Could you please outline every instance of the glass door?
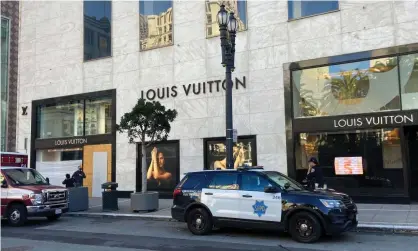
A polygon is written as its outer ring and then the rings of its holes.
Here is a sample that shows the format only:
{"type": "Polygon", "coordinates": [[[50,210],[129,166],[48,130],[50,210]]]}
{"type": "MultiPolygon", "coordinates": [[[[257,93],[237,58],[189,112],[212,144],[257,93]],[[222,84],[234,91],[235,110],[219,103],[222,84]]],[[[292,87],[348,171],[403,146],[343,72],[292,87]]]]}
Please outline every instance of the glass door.
{"type": "Polygon", "coordinates": [[[405,127],[405,131],[407,142],[406,141],[408,148],[408,158],[409,162],[408,164],[409,168],[410,192],[411,199],[414,201],[418,201],[418,146],[418,126],[413,126],[409,127],[405,127]]]}

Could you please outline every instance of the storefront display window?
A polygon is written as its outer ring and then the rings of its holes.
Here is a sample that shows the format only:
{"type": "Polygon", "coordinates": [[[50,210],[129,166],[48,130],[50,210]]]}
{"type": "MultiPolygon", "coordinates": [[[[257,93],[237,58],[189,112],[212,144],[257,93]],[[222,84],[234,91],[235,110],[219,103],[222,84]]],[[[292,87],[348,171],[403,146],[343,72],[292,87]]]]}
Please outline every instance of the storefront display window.
{"type": "Polygon", "coordinates": [[[85,135],[107,134],[111,133],[111,125],[112,121],[111,108],[111,99],[99,99],[95,100],[86,100],[85,115],[85,135]]]}
{"type": "MultiPolygon", "coordinates": [[[[168,191],[172,192],[179,181],[179,142],[177,141],[175,142],[161,142],[150,145],[146,147],[147,180],[147,189],[150,191],[168,191]]],[[[137,186],[141,185],[140,179],[141,171],[141,157],[138,158],[139,163],[137,173],[137,186]]],[[[141,156],[141,145],[138,145],[138,156],[141,156]]]]}
{"type": "Polygon", "coordinates": [[[84,102],[80,100],[61,104],[46,105],[42,105],[37,108],[37,129],[38,127],[37,136],[39,138],[55,138],[64,137],[83,136],[84,115],[83,117],[84,107],[84,102]]]}
{"type": "Polygon", "coordinates": [[[397,57],[389,57],[328,66],[292,71],[294,118],[324,116],[341,115],[374,112],[400,109],[398,66],[397,57]]]}
{"type": "MultiPolygon", "coordinates": [[[[255,136],[244,136],[242,137],[238,137],[238,142],[234,145],[233,149],[234,163],[234,168],[242,166],[256,166],[256,140],[255,136]]],[[[226,148],[225,139],[207,139],[205,143],[205,169],[207,170],[226,169],[226,148]]]]}
{"type": "Polygon", "coordinates": [[[329,133],[302,133],[298,134],[295,149],[296,168],[298,181],[302,181],[307,176],[308,165],[307,160],[311,157],[316,157],[319,161],[324,173],[326,185],[331,188],[354,195],[367,195],[361,193],[366,193],[370,195],[395,194],[404,194],[403,162],[400,137],[398,128],[382,129],[363,130],[329,133]]]}
{"type": "Polygon", "coordinates": [[[82,158],[83,152],[82,148],[69,148],[67,149],[45,149],[36,151],[36,168],[43,176],[48,177],[52,185],[57,185],[62,186],[62,181],[64,180],[67,173],[71,175],[77,170],[79,166],[82,166],[82,158]]]}
{"type": "Polygon", "coordinates": [[[417,54],[413,54],[401,56],[399,61],[400,67],[400,74],[402,102],[402,109],[418,109],[418,52],[417,54]]]}

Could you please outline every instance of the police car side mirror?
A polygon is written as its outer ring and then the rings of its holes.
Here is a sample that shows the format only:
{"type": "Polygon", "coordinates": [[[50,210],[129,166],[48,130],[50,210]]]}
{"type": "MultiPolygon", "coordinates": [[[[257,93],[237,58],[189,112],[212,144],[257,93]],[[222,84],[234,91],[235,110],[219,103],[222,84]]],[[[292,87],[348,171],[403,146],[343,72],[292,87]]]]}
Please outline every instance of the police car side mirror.
{"type": "Polygon", "coordinates": [[[45,179],[48,185],[49,183],[50,185],[50,181],[48,177],[45,178],[47,179],[45,179]]]}
{"type": "Polygon", "coordinates": [[[287,190],[290,186],[290,184],[289,183],[285,183],[284,188],[287,190]]]}
{"type": "Polygon", "coordinates": [[[7,184],[6,180],[2,180],[1,184],[1,188],[7,188],[8,187],[7,184]]]}
{"type": "Polygon", "coordinates": [[[272,186],[266,186],[264,190],[265,193],[275,193],[279,192],[277,188],[272,186]]]}

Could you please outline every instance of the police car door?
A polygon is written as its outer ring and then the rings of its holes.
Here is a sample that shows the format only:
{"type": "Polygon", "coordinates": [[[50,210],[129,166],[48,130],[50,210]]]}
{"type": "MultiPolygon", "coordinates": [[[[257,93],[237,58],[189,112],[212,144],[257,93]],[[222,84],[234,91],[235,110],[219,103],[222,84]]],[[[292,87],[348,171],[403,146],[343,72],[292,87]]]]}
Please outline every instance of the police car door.
{"type": "Polygon", "coordinates": [[[239,204],[240,198],[238,190],[238,172],[217,172],[212,179],[208,187],[203,189],[202,188],[201,202],[208,207],[214,217],[219,218],[239,218],[239,204]]]}
{"type": "Polygon", "coordinates": [[[254,172],[245,172],[240,175],[242,175],[240,189],[239,191],[240,195],[240,219],[253,220],[268,221],[281,222],[282,204],[281,193],[268,193],[264,192],[266,186],[272,186],[268,180],[260,175],[254,172]]]}

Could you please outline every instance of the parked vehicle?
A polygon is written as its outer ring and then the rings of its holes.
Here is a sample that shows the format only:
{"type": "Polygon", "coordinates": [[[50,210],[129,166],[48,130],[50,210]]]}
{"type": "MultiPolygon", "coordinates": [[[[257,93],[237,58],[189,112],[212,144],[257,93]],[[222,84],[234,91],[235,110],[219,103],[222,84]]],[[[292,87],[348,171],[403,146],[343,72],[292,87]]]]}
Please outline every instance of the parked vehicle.
{"type": "Polygon", "coordinates": [[[171,209],[172,218],[186,223],[192,234],[201,235],[209,234],[214,227],[232,227],[245,228],[276,229],[289,232],[293,239],[299,242],[310,243],[315,242],[321,238],[324,234],[335,235],[351,230],[357,226],[357,206],[348,195],[332,191],[320,189],[314,190],[308,190],[300,184],[286,176],[276,171],[266,171],[259,167],[257,168],[241,168],[237,170],[223,170],[192,172],[187,174],[177,186],[173,194],[173,205],[171,209]]]}
{"type": "Polygon", "coordinates": [[[50,185],[48,181],[40,173],[33,169],[25,167],[9,167],[1,166],[0,170],[1,190],[1,217],[7,219],[10,225],[15,226],[23,226],[29,217],[46,217],[52,221],[59,219],[63,213],[68,212],[68,190],[62,187],[50,185]]]}
{"type": "Polygon", "coordinates": [[[24,153],[12,152],[1,152],[1,166],[18,167],[27,167],[28,165],[28,155],[24,153]]]}

